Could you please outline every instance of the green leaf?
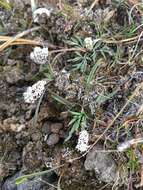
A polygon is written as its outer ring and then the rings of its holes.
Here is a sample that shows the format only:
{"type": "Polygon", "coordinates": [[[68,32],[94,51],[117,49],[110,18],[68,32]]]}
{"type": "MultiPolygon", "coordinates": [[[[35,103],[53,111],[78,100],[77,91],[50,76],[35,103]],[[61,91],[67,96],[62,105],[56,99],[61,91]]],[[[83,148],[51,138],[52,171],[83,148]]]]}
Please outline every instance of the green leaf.
{"type": "Polygon", "coordinates": [[[71,108],[72,107],[76,104],[70,102],[64,98],[63,98],[60,96],[52,92],[51,91],[52,97],[53,98],[60,103],[66,105],[66,106],[71,108]]]}
{"type": "Polygon", "coordinates": [[[22,184],[23,183],[28,180],[28,178],[24,176],[22,176],[20,177],[15,180],[15,184],[18,185],[22,184]]]}
{"type": "Polygon", "coordinates": [[[104,95],[102,94],[97,97],[96,101],[99,105],[103,103],[107,100],[111,98],[111,96],[112,98],[114,94],[115,96],[116,92],[115,90],[114,92],[107,95],[104,95]]]}
{"type": "Polygon", "coordinates": [[[98,60],[98,62],[94,64],[94,65],[91,70],[88,76],[86,84],[87,87],[90,86],[90,82],[93,80],[95,73],[96,72],[99,65],[100,62],[101,64],[101,60],[102,59],[98,60]]]}
{"type": "Polygon", "coordinates": [[[75,54],[80,57],[83,57],[81,53],[76,51],[75,54]]]}
{"type": "Polygon", "coordinates": [[[80,119],[78,119],[73,125],[70,131],[69,130],[69,135],[68,136],[65,140],[66,143],[70,138],[71,138],[73,134],[80,126],[80,119]]]}
{"type": "Polygon", "coordinates": [[[70,122],[68,125],[70,126],[71,125],[77,121],[77,118],[75,116],[70,122]]]}
{"type": "Polygon", "coordinates": [[[26,181],[30,178],[33,177],[37,177],[51,172],[59,168],[63,167],[64,164],[56,167],[54,167],[48,170],[38,172],[34,172],[34,173],[21,176],[15,179],[15,184],[19,185],[20,184],[26,181]]]}
{"type": "Polygon", "coordinates": [[[69,111],[72,115],[77,115],[78,116],[82,114],[83,114],[83,112],[79,112],[69,111]]]}
{"type": "Polygon", "coordinates": [[[70,122],[69,125],[72,125],[73,123],[73,125],[70,130],[69,133],[68,137],[65,139],[65,142],[67,142],[72,136],[75,132],[76,130],[77,132],[78,128],[80,128],[82,124],[86,122],[86,120],[87,116],[86,116],[85,112],[74,112],[70,111],[71,114],[75,116],[73,118],[70,122]]]}
{"type": "Polygon", "coordinates": [[[82,57],[76,57],[72,59],[67,60],[69,61],[67,62],[76,62],[82,60],[82,57]]]}

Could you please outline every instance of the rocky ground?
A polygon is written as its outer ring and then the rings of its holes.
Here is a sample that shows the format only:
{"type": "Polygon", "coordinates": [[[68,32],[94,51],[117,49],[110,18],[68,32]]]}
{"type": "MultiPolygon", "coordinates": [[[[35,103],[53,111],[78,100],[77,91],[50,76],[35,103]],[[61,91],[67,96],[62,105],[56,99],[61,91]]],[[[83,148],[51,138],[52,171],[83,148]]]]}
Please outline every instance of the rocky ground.
{"type": "Polygon", "coordinates": [[[0,49],[0,189],[5,190],[51,190],[55,189],[62,190],[72,189],[83,190],[117,189],[122,190],[126,189],[131,190],[142,188],[143,182],[143,174],[142,170],[143,166],[142,143],[129,144],[123,153],[117,148],[123,143],[134,139],[142,138],[143,114],[143,72],[142,37],[142,6],[135,4],[140,2],[128,1],[123,2],[115,1],[88,1],[84,0],[52,1],[48,0],[42,1],[39,0],[36,4],[37,8],[43,7],[51,10],[50,16],[43,15],[39,18],[38,23],[34,23],[32,14],[30,1],[22,0],[10,0],[10,5],[5,0],[0,6],[0,42],[3,36],[12,36],[32,28],[39,26],[39,28],[30,32],[22,38],[33,40],[33,44],[22,45],[18,44],[11,46],[11,44],[4,49],[0,49]],[[36,102],[32,104],[25,103],[23,95],[27,88],[42,79],[48,81],[42,98],[36,102]],[[44,65],[37,64],[29,58],[36,42],[43,46],[48,46],[49,51],[48,60],[44,65]],[[77,144],[80,131],[84,124],[89,134],[89,144],[92,148],[83,155],[75,148],[77,144]],[[73,132],[70,139],[66,141],[69,136],[69,132],[72,127],[69,123],[73,118],[73,112],[79,113],[83,113],[87,116],[85,120],[80,122],[77,130],[73,132]],[[34,175],[24,182],[16,186],[15,181],[18,177],[28,174],[32,174],[46,170],[52,170],[42,175],[34,175]],[[91,49],[85,48],[84,39],[88,37],[94,39],[95,45],[91,49]]]}

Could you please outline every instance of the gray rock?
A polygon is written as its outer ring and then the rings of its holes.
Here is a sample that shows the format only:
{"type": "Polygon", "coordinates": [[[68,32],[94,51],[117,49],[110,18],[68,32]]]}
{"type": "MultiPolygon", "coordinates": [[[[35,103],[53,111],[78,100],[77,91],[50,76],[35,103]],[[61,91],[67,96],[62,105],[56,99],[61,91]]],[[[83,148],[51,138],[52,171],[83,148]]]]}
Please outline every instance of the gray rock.
{"type": "Polygon", "coordinates": [[[86,157],[86,159],[84,165],[85,169],[90,171],[92,170],[96,171],[95,172],[98,176],[101,181],[108,183],[112,183],[116,181],[117,177],[117,167],[115,162],[112,158],[110,154],[105,152],[96,152],[97,148],[96,147],[88,153],[86,157]]]}
{"type": "Polygon", "coordinates": [[[42,131],[45,135],[49,135],[51,132],[51,123],[49,122],[45,122],[42,127],[42,131]]]}

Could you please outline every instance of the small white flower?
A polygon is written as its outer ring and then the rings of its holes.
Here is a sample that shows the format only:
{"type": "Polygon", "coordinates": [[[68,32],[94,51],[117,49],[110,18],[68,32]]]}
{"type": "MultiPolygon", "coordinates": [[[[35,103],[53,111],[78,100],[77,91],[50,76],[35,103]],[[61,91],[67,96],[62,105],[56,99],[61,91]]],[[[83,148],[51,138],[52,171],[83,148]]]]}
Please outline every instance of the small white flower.
{"type": "Polygon", "coordinates": [[[82,130],[79,135],[78,141],[78,145],[77,143],[76,149],[81,152],[83,152],[87,151],[88,147],[89,148],[88,144],[89,140],[89,134],[86,130],[82,130]]]}
{"type": "Polygon", "coordinates": [[[48,83],[44,80],[40,80],[42,81],[39,81],[30,87],[28,87],[26,92],[23,93],[24,99],[26,103],[35,103],[36,100],[39,99],[44,92],[46,83],[48,83]]]}
{"type": "Polygon", "coordinates": [[[39,21],[39,16],[43,14],[44,14],[48,17],[50,17],[51,11],[53,10],[49,10],[45,8],[40,8],[36,9],[33,13],[33,19],[35,23],[38,23],[39,21]]]}
{"type": "Polygon", "coordinates": [[[92,50],[94,45],[94,43],[91,37],[88,37],[84,39],[85,46],[88,50],[92,50]]]}
{"type": "Polygon", "coordinates": [[[40,64],[45,64],[47,62],[48,54],[48,47],[40,48],[42,47],[35,47],[33,51],[33,52],[30,53],[30,59],[34,61],[35,63],[40,64]]]}

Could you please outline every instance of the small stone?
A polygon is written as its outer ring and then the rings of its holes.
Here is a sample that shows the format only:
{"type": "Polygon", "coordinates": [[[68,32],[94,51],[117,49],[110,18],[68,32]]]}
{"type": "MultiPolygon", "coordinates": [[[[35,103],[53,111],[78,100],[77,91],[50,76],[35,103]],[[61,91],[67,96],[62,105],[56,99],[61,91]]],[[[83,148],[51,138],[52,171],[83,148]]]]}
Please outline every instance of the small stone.
{"type": "Polygon", "coordinates": [[[18,124],[10,124],[10,130],[15,132],[19,132],[23,130],[23,128],[24,130],[26,126],[24,124],[20,124],[16,123],[18,124]]]}
{"type": "Polygon", "coordinates": [[[36,132],[32,134],[31,137],[33,141],[37,141],[41,140],[42,136],[40,132],[36,132]]]}
{"type": "Polygon", "coordinates": [[[61,123],[52,123],[51,126],[51,132],[54,133],[58,134],[61,128],[62,129],[63,128],[63,124],[61,123]]]}
{"type": "Polygon", "coordinates": [[[60,117],[62,119],[66,119],[67,118],[69,114],[67,110],[66,112],[61,112],[60,117]]]}
{"type": "Polygon", "coordinates": [[[16,60],[12,59],[8,59],[7,61],[7,65],[10,65],[11,66],[16,64],[16,60]]]}
{"type": "Polygon", "coordinates": [[[49,135],[51,132],[51,122],[45,122],[42,127],[42,132],[47,135],[49,135]]]}
{"type": "Polygon", "coordinates": [[[26,128],[26,124],[22,124],[18,123],[17,119],[15,117],[12,117],[8,118],[4,120],[2,121],[4,122],[0,122],[0,129],[5,130],[3,131],[8,131],[19,132],[25,129],[26,128]]]}
{"type": "Polygon", "coordinates": [[[60,139],[58,134],[51,134],[48,139],[47,142],[47,143],[49,146],[53,146],[59,142],[59,138],[60,139]]]}
{"type": "Polygon", "coordinates": [[[21,71],[21,70],[16,67],[12,68],[11,67],[7,67],[7,69],[5,73],[6,81],[10,84],[14,84],[20,81],[20,80],[24,79],[24,77],[21,71]]]}

